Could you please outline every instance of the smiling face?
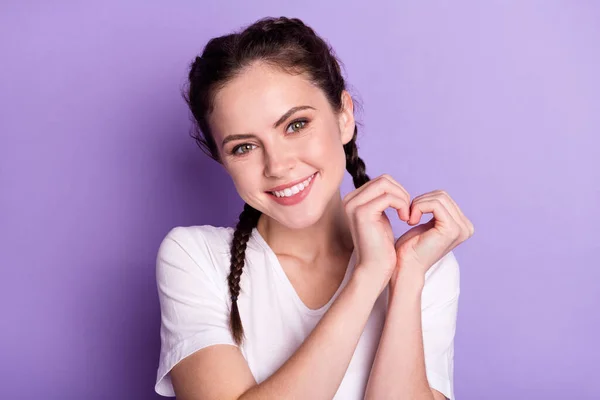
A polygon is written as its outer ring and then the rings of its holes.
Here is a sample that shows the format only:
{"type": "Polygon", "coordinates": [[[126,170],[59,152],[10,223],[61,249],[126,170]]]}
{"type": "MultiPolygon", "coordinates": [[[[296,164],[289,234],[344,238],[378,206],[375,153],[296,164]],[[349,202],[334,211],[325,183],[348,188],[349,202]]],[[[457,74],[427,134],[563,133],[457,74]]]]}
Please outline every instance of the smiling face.
{"type": "Polygon", "coordinates": [[[317,222],[333,201],[339,201],[339,188],[342,182],[346,164],[343,146],[352,139],[355,125],[350,95],[344,90],[343,97],[343,110],[337,114],[332,108],[323,91],[311,83],[304,74],[293,75],[257,62],[247,68],[224,87],[218,91],[215,97],[214,110],[209,120],[223,166],[230,175],[240,196],[246,203],[282,224],[293,229],[301,229],[317,222]],[[279,195],[294,195],[290,197],[279,197],[271,192],[273,188],[292,185],[314,175],[308,187],[298,186],[289,190],[277,191],[279,195]]]}

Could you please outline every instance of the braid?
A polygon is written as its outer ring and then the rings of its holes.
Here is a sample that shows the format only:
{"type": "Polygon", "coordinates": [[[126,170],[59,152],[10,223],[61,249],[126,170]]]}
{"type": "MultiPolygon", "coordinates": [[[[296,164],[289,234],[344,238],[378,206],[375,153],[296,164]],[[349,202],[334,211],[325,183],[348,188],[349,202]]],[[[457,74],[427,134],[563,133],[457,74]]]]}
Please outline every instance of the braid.
{"type": "MultiPolygon", "coordinates": [[[[268,17],[257,21],[241,31],[213,38],[207,43],[201,55],[196,57],[190,67],[188,77],[189,85],[183,94],[193,116],[195,123],[192,134],[199,147],[214,160],[222,164],[221,154],[209,122],[211,113],[215,110],[215,99],[218,92],[255,62],[264,62],[294,75],[300,72],[305,72],[310,83],[321,90],[328,100],[332,109],[338,112],[342,110],[341,96],[346,86],[342,71],[342,64],[327,41],[317,35],[315,31],[299,19],[282,17],[278,18],[268,17]]],[[[245,261],[246,246],[253,230],[257,225],[261,212],[246,204],[241,213],[230,244],[231,257],[228,285],[231,298],[230,329],[237,346],[243,342],[244,334],[237,302],[240,291],[240,283],[245,261]]],[[[346,168],[353,179],[354,185],[357,189],[371,179],[365,172],[365,164],[358,156],[356,142],[358,129],[355,127],[353,139],[343,146],[346,157],[346,168]]]]}
{"type": "MultiPolygon", "coordinates": [[[[229,289],[231,296],[232,305],[230,317],[230,329],[233,335],[235,343],[240,345],[244,334],[238,307],[237,302],[240,290],[240,282],[245,260],[245,256],[246,246],[252,231],[257,225],[261,212],[257,210],[245,203],[244,208],[239,217],[239,221],[234,232],[231,247],[231,262],[230,273],[228,277],[229,289]]],[[[356,144],[358,128],[355,126],[354,134],[352,140],[343,146],[346,154],[346,169],[351,174],[355,187],[358,188],[370,180],[369,176],[365,172],[366,169],[364,161],[358,156],[358,150],[356,144]]]]}
{"type": "Polygon", "coordinates": [[[355,188],[359,188],[370,180],[370,177],[365,173],[366,169],[364,161],[358,156],[358,149],[356,145],[356,142],[358,130],[357,126],[355,126],[354,134],[351,141],[344,145],[344,149],[346,156],[346,168],[352,177],[355,188]]]}
{"type": "Polygon", "coordinates": [[[231,295],[232,305],[230,317],[230,329],[233,335],[236,344],[240,345],[244,334],[240,316],[237,304],[237,300],[240,290],[240,282],[245,260],[245,254],[246,246],[251,234],[252,229],[256,227],[261,212],[257,210],[245,203],[244,208],[239,217],[239,221],[234,232],[231,247],[231,262],[230,273],[228,277],[229,290],[231,295]]]}

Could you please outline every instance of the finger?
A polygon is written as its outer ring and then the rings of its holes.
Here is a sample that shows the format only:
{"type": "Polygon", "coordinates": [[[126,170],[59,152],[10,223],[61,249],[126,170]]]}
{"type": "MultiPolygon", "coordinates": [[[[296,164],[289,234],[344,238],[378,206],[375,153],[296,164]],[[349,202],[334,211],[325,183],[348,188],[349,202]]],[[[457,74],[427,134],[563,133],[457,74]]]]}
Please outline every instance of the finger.
{"type": "Polygon", "coordinates": [[[408,224],[415,224],[419,222],[424,213],[432,213],[436,224],[442,229],[446,229],[448,233],[454,236],[459,236],[462,230],[462,229],[458,223],[446,207],[446,206],[438,197],[431,198],[421,198],[417,200],[413,200],[411,207],[411,216],[408,224]]]}
{"type": "Polygon", "coordinates": [[[381,181],[382,177],[383,176],[379,176],[367,182],[363,185],[355,190],[347,194],[345,198],[344,197],[344,201],[348,202],[358,195],[371,187],[381,181]]]}
{"type": "Polygon", "coordinates": [[[431,199],[436,199],[440,200],[452,216],[457,222],[461,222],[462,218],[460,214],[459,210],[455,203],[451,200],[449,196],[445,196],[442,191],[434,191],[432,192],[426,193],[416,197],[413,200],[413,202],[431,199]]]}
{"type": "MultiPolygon", "coordinates": [[[[393,184],[399,187],[401,190],[405,195],[405,197],[407,204],[410,204],[410,195],[406,189],[391,176],[387,174],[383,174],[381,177],[388,180],[393,184]]],[[[401,210],[397,210],[397,214],[400,219],[407,222],[410,216],[410,212],[408,208],[405,213],[402,208],[401,210]]]]}
{"type": "Polygon", "coordinates": [[[410,215],[409,206],[409,202],[410,198],[407,194],[405,190],[389,181],[390,180],[384,178],[378,180],[361,192],[355,194],[352,198],[343,200],[345,201],[346,210],[351,213],[358,207],[385,193],[391,193],[404,200],[405,205],[397,209],[397,213],[400,219],[404,221],[408,220],[410,215]]]}
{"type": "Polygon", "coordinates": [[[442,190],[442,194],[446,196],[452,203],[454,205],[460,216],[467,228],[467,232],[469,233],[469,236],[474,234],[474,227],[470,220],[465,216],[461,209],[453,198],[446,192],[442,190]]]}
{"type": "Polygon", "coordinates": [[[355,210],[354,214],[356,219],[373,219],[373,217],[379,218],[382,214],[387,217],[384,212],[387,208],[391,207],[398,210],[409,207],[408,206],[407,202],[401,197],[393,193],[385,192],[365,203],[358,206],[355,210]]]}
{"type": "Polygon", "coordinates": [[[406,189],[395,180],[389,174],[383,174],[378,177],[366,183],[362,186],[356,190],[349,193],[344,199],[345,203],[351,200],[359,194],[366,190],[370,190],[369,188],[372,186],[376,186],[382,183],[380,181],[386,180],[400,188],[401,191],[404,192],[407,202],[410,202],[410,196],[406,189]]]}
{"type": "Polygon", "coordinates": [[[399,187],[405,194],[407,198],[408,201],[410,201],[410,196],[407,190],[389,174],[382,174],[381,177],[388,180],[399,187]]]}
{"type": "Polygon", "coordinates": [[[344,200],[346,203],[355,202],[358,204],[362,204],[369,200],[387,192],[394,193],[405,199],[408,204],[410,197],[404,188],[402,188],[400,184],[395,184],[391,181],[383,176],[382,176],[368,182],[360,188],[348,194],[344,200]]]}
{"type": "Polygon", "coordinates": [[[404,197],[408,204],[410,201],[410,196],[406,190],[397,182],[393,178],[387,174],[384,174],[369,182],[361,187],[362,191],[359,190],[355,191],[348,195],[347,199],[348,201],[364,192],[373,190],[374,187],[376,190],[374,197],[381,194],[386,190],[382,188],[386,188],[389,189],[388,192],[396,192],[399,196],[404,197]],[[399,188],[400,192],[393,190],[399,188]]]}
{"type": "Polygon", "coordinates": [[[472,223],[466,218],[457,204],[448,193],[442,190],[437,190],[435,191],[429,192],[416,197],[413,200],[413,202],[419,200],[435,198],[439,198],[456,221],[459,225],[466,235],[471,235],[473,231],[472,223]]]}

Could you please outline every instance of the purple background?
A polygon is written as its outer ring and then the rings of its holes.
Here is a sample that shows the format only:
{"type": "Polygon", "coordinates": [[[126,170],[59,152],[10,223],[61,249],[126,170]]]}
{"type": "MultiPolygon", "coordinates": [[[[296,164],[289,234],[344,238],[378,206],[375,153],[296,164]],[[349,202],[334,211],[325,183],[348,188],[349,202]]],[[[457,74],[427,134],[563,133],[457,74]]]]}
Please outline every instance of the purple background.
{"type": "MultiPolygon", "coordinates": [[[[159,351],[159,311],[154,278],[154,261],[160,241],[172,226],[200,224],[233,225],[243,206],[228,176],[196,147],[189,135],[189,115],[179,92],[190,62],[210,37],[227,33],[264,16],[298,16],[331,42],[343,62],[353,94],[363,103],[359,147],[371,177],[390,172],[413,196],[436,189],[446,189],[476,226],[476,235],[455,250],[461,266],[461,290],[455,357],[455,382],[457,399],[600,399],[598,382],[600,313],[599,306],[600,149],[600,8],[597,2],[448,2],[422,3],[392,0],[366,6],[364,1],[303,1],[283,6],[278,1],[205,2],[107,1],[95,4],[21,1],[3,2],[0,9],[0,325],[0,394],[5,399],[159,399],[153,392],[159,351]]],[[[396,234],[408,228],[394,221],[396,234]]],[[[344,193],[351,189],[350,179],[345,180],[344,193]]]]}

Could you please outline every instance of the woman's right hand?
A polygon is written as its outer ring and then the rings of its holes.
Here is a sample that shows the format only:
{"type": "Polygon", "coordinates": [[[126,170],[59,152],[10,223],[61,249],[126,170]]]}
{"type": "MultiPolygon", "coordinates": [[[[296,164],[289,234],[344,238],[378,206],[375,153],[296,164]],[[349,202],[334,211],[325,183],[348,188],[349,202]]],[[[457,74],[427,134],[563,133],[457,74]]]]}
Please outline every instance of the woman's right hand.
{"type": "Polygon", "coordinates": [[[343,203],[349,222],[354,245],[357,255],[355,272],[359,270],[366,271],[366,275],[373,279],[381,284],[380,294],[387,284],[396,267],[396,260],[395,239],[390,222],[384,211],[389,207],[395,208],[400,219],[406,222],[410,216],[410,196],[406,190],[388,174],[383,174],[344,196],[343,203]]]}

